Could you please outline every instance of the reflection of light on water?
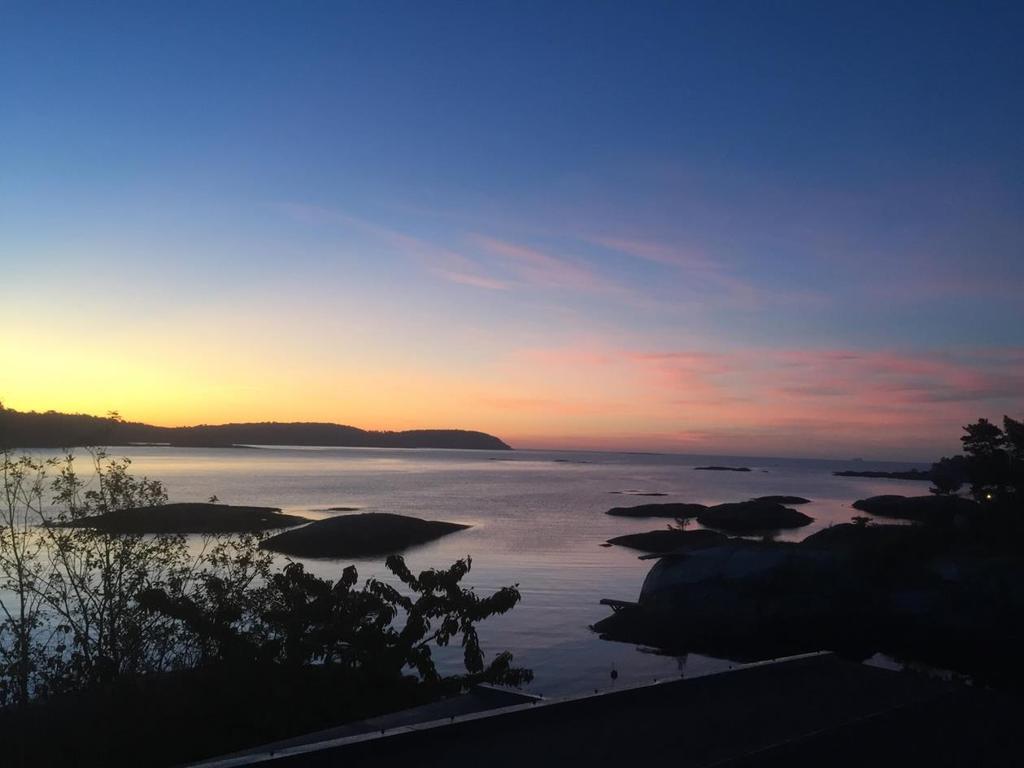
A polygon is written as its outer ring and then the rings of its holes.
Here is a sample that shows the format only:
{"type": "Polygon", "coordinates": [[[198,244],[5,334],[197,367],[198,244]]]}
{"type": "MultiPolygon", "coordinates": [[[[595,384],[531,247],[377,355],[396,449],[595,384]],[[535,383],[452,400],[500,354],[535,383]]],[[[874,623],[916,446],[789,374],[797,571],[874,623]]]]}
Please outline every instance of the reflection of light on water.
{"type": "MultiPolygon", "coordinates": [[[[487,620],[480,628],[485,651],[512,650],[518,664],[534,668],[536,680],[529,690],[553,695],[608,688],[612,668],[618,671],[617,685],[718,671],[736,665],[694,654],[676,660],[632,645],[601,641],[588,627],[608,615],[601,598],[635,600],[652,562],[638,560],[639,552],[600,545],[613,536],[663,528],[666,520],[614,517],[603,514],[612,506],[679,501],[715,503],[772,494],[800,494],[814,501],[799,508],[816,519],[812,525],[779,535],[782,540],[800,539],[831,524],[849,521],[853,500],[883,493],[920,494],[920,482],[832,477],[845,464],[736,458],[619,454],[576,454],[327,448],[187,449],[135,447],[111,449],[110,456],[131,455],[133,473],[165,481],[172,501],[204,501],[215,494],[222,503],[279,506],[286,512],[314,518],[335,514],[318,510],[334,506],[357,507],[364,512],[389,512],[470,524],[471,528],[404,553],[412,570],[448,566],[455,560],[472,554],[474,567],[464,581],[484,594],[507,584],[518,583],[524,599],[511,613],[487,620]],[[710,463],[755,465],[769,472],[735,473],[693,472],[693,465],[710,463]],[[627,497],[608,493],[621,489],[668,494],[658,498],[627,497]],[[554,462],[563,457],[581,463],[554,462]]],[[[361,579],[372,577],[393,581],[379,557],[336,561],[305,561],[311,571],[326,578],[337,578],[345,565],[355,562],[361,579]]],[[[461,668],[462,649],[457,645],[438,651],[439,666],[452,672],[461,668]]]]}

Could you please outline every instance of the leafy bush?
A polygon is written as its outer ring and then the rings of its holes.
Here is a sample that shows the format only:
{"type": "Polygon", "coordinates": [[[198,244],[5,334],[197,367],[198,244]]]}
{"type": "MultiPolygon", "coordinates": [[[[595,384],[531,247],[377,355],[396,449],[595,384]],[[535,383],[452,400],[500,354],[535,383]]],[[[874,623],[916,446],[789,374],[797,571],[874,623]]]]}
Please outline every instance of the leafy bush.
{"type": "Polygon", "coordinates": [[[374,578],[357,588],[358,574],[350,565],[335,583],[308,573],[301,563],[291,562],[275,571],[271,555],[260,549],[260,535],[206,538],[196,552],[181,535],[119,535],[64,523],[117,510],[160,505],[168,499],[161,482],[131,476],[129,459],[112,460],[102,451],[91,451],[94,474],[87,483],[76,471],[73,454],[43,462],[4,451],[2,456],[3,506],[0,522],[0,704],[28,705],[31,700],[96,689],[139,676],[216,668],[306,669],[365,685],[406,681],[425,688],[434,697],[480,682],[518,685],[531,680],[531,672],[513,666],[511,654],[500,653],[487,664],[475,627],[480,620],[511,610],[522,598],[514,585],[483,598],[460,584],[472,566],[469,557],[447,568],[412,574],[401,557],[389,557],[386,565],[410,594],[374,578]],[[466,673],[444,677],[436,669],[431,649],[460,641],[466,673]]]}

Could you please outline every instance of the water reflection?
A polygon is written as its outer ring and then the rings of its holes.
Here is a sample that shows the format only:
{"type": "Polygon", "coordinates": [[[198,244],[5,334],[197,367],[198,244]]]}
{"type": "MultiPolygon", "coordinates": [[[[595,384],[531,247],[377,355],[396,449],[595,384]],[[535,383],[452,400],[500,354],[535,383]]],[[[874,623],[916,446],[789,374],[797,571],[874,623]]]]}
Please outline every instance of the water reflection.
{"type": "MultiPolygon", "coordinates": [[[[694,654],[677,659],[598,639],[588,627],[608,614],[600,599],[635,600],[651,562],[639,560],[637,551],[600,546],[611,537],[662,528],[666,520],[613,517],[603,513],[612,506],[678,501],[712,504],[771,494],[798,494],[814,500],[800,508],[816,520],[802,529],[774,534],[773,539],[796,540],[857,513],[848,506],[853,500],[881,493],[921,493],[921,483],[834,477],[831,472],[846,465],[820,461],[654,455],[529,452],[501,453],[441,450],[264,448],[256,449],[174,449],[160,446],[113,449],[110,454],[131,456],[133,473],[165,481],[172,501],[203,501],[215,495],[224,503],[278,506],[287,512],[314,518],[345,513],[329,511],[332,506],[395,513],[468,524],[473,527],[405,553],[413,570],[443,566],[470,554],[474,568],[465,581],[484,592],[518,582],[524,601],[511,613],[487,621],[480,629],[485,650],[513,650],[518,663],[535,669],[532,692],[557,695],[680,675],[695,676],[727,667],[727,663],[694,654]],[[692,466],[709,463],[740,464],[758,469],[753,472],[694,472],[692,466]],[[658,498],[633,497],[649,493],[666,494],[658,498]]],[[[357,565],[361,578],[391,579],[380,557],[339,561],[304,561],[314,574],[334,578],[349,561],[357,565]]],[[[440,664],[454,670],[461,666],[461,648],[449,648],[440,653],[440,664]]]]}

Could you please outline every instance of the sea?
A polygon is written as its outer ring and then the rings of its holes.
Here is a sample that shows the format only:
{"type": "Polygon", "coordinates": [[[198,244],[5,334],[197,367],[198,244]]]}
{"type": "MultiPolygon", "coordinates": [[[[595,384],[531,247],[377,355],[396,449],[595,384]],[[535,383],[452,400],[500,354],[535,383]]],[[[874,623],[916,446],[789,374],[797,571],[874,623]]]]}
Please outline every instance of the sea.
{"type": "MultiPolygon", "coordinates": [[[[883,493],[913,495],[927,492],[926,482],[836,477],[835,470],[900,470],[925,467],[906,463],[635,453],[283,447],[189,448],[130,446],[108,449],[111,456],[131,458],[133,474],[164,481],[171,501],[205,501],[215,495],[221,503],[268,506],[311,518],[327,517],[329,507],[353,507],[363,512],[387,512],[466,524],[472,527],[402,553],[412,570],[447,567],[459,558],[472,557],[472,569],[462,582],[484,596],[504,585],[518,585],[523,600],[510,613],[485,620],[478,629],[487,656],[506,650],[513,652],[516,664],[534,670],[534,680],[525,690],[546,697],[584,693],[674,677],[694,677],[740,666],[727,660],[698,655],[666,656],[651,649],[602,639],[590,627],[611,612],[601,599],[635,601],[653,561],[640,559],[641,552],[604,544],[614,536],[663,528],[669,520],[614,517],[605,513],[612,507],[662,502],[722,503],[771,494],[799,495],[813,500],[799,509],[815,519],[809,526],[779,534],[779,540],[798,540],[859,513],[850,506],[855,500],[883,493]],[[696,471],[702,465],[744,466],[751,472],[696,471]]],[[[302,560],[311,572],[336,579],[346,565],[355,564],[361,580],[374,577],[394,582],[381,557],[334,560],[302,560]]],[[[441,671],[452,674],[461,668],[461,649],[456,646],[435,653],[441,671]]],[[[54,456],[54,452],[34,451],[37,456],[54,456]]]]}

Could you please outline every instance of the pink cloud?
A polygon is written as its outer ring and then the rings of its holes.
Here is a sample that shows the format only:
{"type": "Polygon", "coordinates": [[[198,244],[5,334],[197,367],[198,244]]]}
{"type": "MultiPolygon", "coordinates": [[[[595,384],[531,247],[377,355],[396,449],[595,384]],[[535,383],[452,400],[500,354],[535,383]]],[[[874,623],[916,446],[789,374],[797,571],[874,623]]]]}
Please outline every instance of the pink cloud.
{"type": "Polygon", "coordinates": [[[591,340],[583,344],[513,352],[506,381],[511,394],[517,387],[550,401],[547,412],[553,416],[572,413],[572,405],[584,402],[592,413],[585,432],[571,432],[581,424],[567,421],[552,432],[587,437],[587,446],[604,435],[607,447],[639,446],[687,449],[695,434],[706,440],[705,451],[744,452],[758,450],[777,455],[813,455],[873,451],[877,456],[925,458],[956,449],[960,426],[981,416],[995,417],[1024,410],[1024,356],[1019,348],[951,352],[841,349],[756,348],[655,350],[602,345],[591,340]]]}
{"type": "Polygon", "coordinates": [[[1024,366],[1015,353],[993,357],[991,352],[982,355],[939,353],[898,353],[891,351],[854,352],[830,350],[788,350],[779,353],[788,371],[787,383],[780,389],[785,393],[803,397],[814,396],[815,387],[828,396],[845,395],[876,405],[970,402],[1011,399],[1024,393],[1024,366]]]}
{"type": "Polygon", "coordinates": [[[511,286],[506,282],[483,275],[466,272],[453,271],[441,269],[431,270],[444,279],[450,282],[486,289],[495,290],[508,290],[511,286]]]}

